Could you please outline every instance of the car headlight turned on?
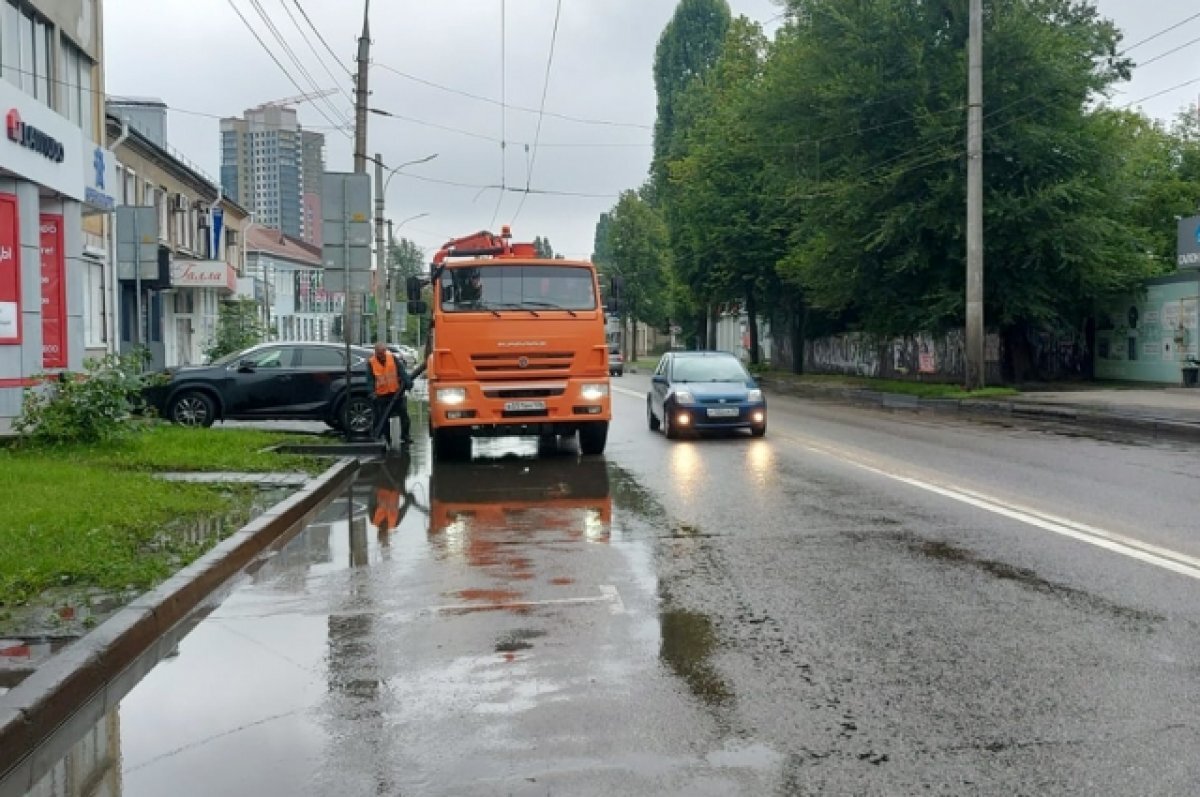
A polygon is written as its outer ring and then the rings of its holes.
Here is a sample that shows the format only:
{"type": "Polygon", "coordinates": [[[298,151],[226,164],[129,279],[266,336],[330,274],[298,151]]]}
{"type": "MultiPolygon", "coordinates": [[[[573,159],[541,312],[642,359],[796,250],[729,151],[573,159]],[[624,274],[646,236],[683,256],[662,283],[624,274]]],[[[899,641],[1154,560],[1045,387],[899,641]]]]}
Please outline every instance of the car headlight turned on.
{"type": "Polygon", "coordinates": [[[609,395],[609,385],[600,383],[586,383],[581,386],[581,395],[584,400],[591,401],[599,400],[609,395]]]}
{"type": "Polygon", "coordinates": [[[675,400],[677,404],[691,404],[695,403],[695,398],[688,390],[679,390],[674,393],[675,400]]]}
{"type": "Polygon", "coordinates": [[[760,403],[763,399],[763,394],[761,389],[754,388],[749,390],[747,394],[747,401],[751,403],[760,403]]]}
{"type": "Polygon", "coordinates": [[[456,405],[463,403],[466,399],[466,392],[465,388],[441,388],[436,391],[436,399],[439,404],[456,405]]]}
{"type": "Polygon", "coordinates": [[[751,419],[753,423],[761,424],[761,423],[765,422],[765,411],[757,410],[752,413],[751,419]]]}

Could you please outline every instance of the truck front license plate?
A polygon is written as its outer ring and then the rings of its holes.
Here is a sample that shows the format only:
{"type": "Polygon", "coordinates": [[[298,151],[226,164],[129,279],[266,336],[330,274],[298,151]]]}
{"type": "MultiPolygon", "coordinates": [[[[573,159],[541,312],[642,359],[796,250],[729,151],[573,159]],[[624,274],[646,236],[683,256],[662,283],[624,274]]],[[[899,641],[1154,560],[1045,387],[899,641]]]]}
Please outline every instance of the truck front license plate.
{"type": "Polygon", "coordinates": [[[506,411],[533,411],[546,409],[546,403],[543,401],[512,401],[506,403],[504,407],[506,411]]]}

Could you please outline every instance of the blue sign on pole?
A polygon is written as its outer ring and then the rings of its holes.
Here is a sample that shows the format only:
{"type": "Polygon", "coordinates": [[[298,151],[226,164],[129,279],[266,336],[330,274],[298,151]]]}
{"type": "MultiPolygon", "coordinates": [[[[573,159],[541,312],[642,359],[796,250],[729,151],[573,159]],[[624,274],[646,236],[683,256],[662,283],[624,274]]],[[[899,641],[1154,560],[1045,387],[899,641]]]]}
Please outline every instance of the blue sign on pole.
{"type": "Polygon", "coordinates": [[[216,260],[222,260],[223,256],[222,252],[223,210],[219,207],[213,207],[211,210],[211,245],[210,258],[216,260]]]}

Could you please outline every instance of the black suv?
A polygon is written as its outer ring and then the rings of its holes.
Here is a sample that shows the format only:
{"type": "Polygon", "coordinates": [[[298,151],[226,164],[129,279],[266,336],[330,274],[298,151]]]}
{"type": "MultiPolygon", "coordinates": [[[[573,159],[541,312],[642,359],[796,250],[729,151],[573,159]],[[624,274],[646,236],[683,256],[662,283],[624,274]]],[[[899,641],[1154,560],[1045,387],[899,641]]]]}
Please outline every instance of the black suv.
{"type": "Polygon", "coordinates": [[[216,420],[320,420],[335,429],[348,429],[360,433],[370,430],[373,418],[372,403],[367,392],[366,362],[373,352],[363,347],[351,347],[351,394],[347,402],[345,344],[313,342],[279,342],[259,345],[227,355],[206,366],[185,366],[166,370],[167,379],[146,391],[147,400],[164,417],[182,425],[209,426],[216,420]]]}

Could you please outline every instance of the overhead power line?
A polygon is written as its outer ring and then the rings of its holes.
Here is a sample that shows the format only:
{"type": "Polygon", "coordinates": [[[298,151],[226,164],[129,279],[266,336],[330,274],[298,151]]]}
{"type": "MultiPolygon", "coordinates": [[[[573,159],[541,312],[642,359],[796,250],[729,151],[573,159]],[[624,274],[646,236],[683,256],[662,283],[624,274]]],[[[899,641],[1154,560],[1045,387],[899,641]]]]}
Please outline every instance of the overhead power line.
{"type": "Polygon", "coordinates": [[[278,0],[299,34],[325,72],[338,88],[341,93],[353,107],[354,99],[341,83],[339,77],[335,75],[303,29],[287,4],[287,0],[278,0]]]}
{"type": "MultiPolygon", "coordinates": [[[[653,130],[653,125],[649,124],[594,118],[583,117],[518,105],[506,103],[508,110],[534,114],[543,113],[548,117],[581,124],[649,130],[653,130]]],[[[501,105],[501,100],[451,87],[411,74],[382,63],[373,63],[373,67],[381,69],[413,82],[432,88],[496,106],[501,105]]]]}
{"type": "Polygon", "coordinates": [[[328,43],[320,31],[311,19],[301,4],[299,0],[292,0],[305,20],[318,38],[321,43],[331,55],[336,63],[345,71],[348,76],[353,77],[354,73],[342,62],[337,54],[328,43]]]}
{"type": "Polygon", "coordinates": [[[1200,42],[1200,36],[1183,44],[1137,64],[1138,67],[1143,67],[1158,61],[1195,44],[1200,42]]]}
{"type": "Polygon", "coordinates": [[[1132,44],[1120,51],[1119,55],[1124,55],[1130,51],[1175,30],[1192,21],[1200,18],[1200,13],[1196,13],[1155,33],[1132,44]]]}
{"type": "Polygon", "coordinates": [[[500,0],[501,27],[500,48],[501,98],[501,130],[500,149],[501,171],[501,189],[489,228],[494,227],[504,196],[503,188],[506,184],[506,89],[506,5],[505,0],[500,0]]]}
{"type": "Polygon", "coordinates": [[[562,0],[557,1],[546,67],[537,123],[536,127],[532,153],[529,158],[526,179],[526,192],[521,199],[512,220],[514,225],[522,210],[529,195],[528,191],[536,161],[544,113],[545,105],[552,68],[556,41],[560,20],[562,5],[562,0]]]}
{"type": "MultiPolygon", "coordinates": [[[[260,0],[249,0],[250,3],[287,56],[295,66],[303,78],[311,85],[314,92],[321,92],[321,87],[297,55],[263,6],[260,0]]],[[[350,126],[350,121],[341,112],[328,97],[324,96],[319,98],[340,122],[350,126]]]]}
{"type": "MultiPolygon", "coordinates": [[[[301,94],[312,93],[300,85],[278,58],[269,48],[238,7],[233,0],[227,0],[228,4],[234,11],[247,29],[257,41],[262,49],[274,62],[301,94]]],[[[333,126],[349,138],[349,134],[345,129],[344,125],[340,125],[327,114],[319,105],[312,106],[333,126]]]]}

